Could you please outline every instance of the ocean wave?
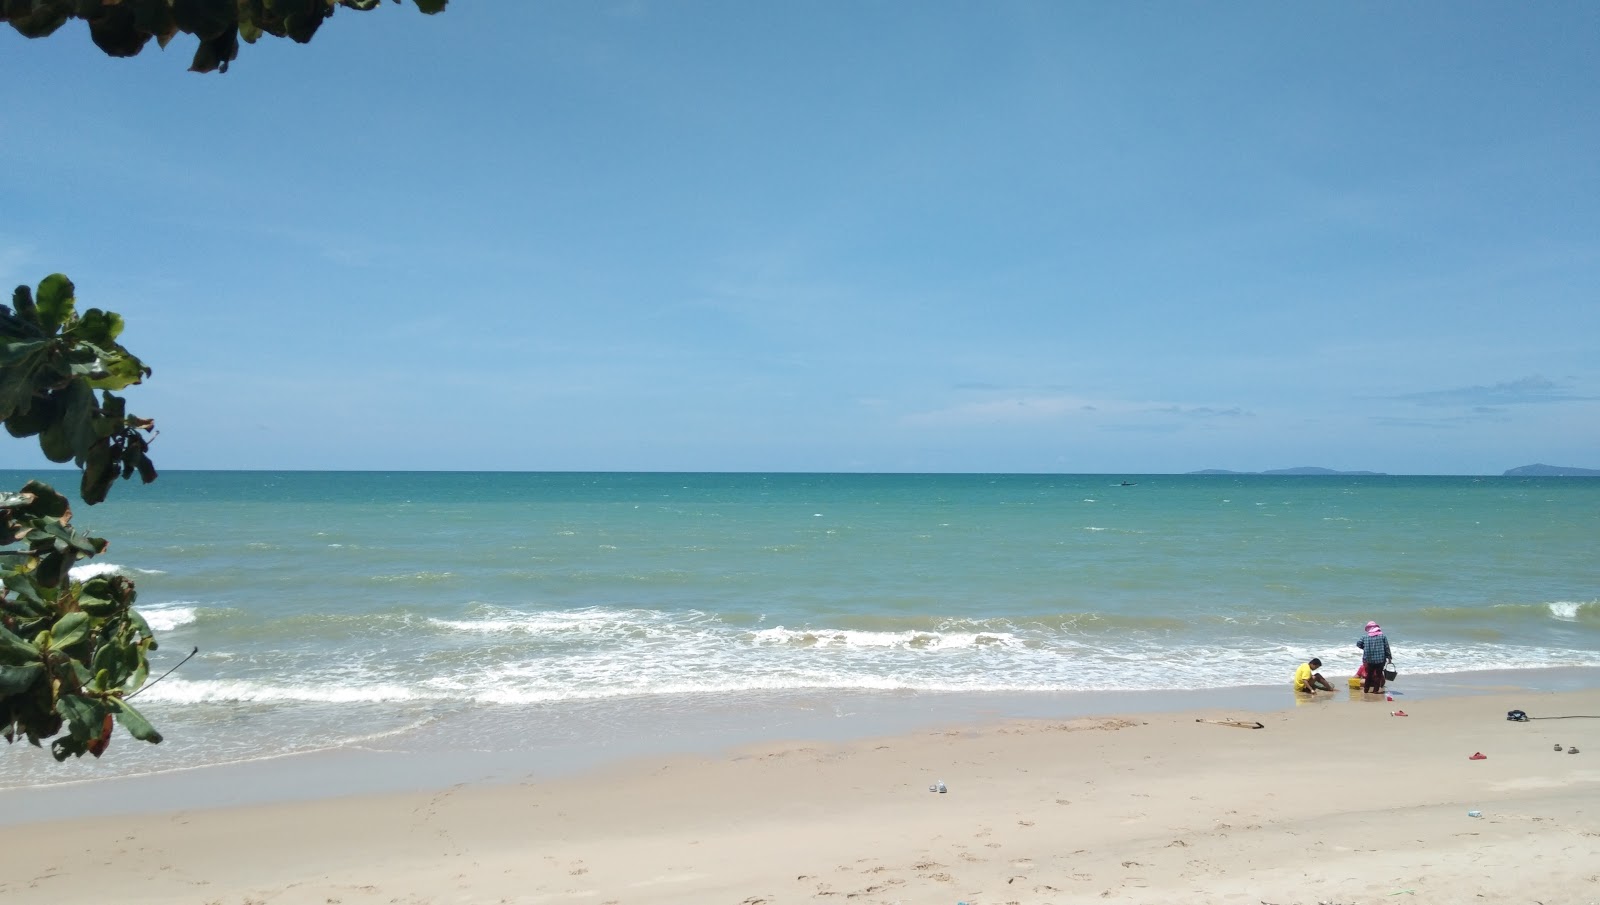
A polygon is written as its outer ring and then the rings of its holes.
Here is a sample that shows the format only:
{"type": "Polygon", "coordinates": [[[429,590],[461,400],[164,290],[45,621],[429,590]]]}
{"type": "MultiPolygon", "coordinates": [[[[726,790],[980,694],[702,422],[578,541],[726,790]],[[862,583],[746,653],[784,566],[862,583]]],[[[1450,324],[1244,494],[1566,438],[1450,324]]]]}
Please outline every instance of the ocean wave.
{"type": "Polygon", "coordinates": [[[1564,622],[1600,621],[1600,600],[1582,602],[1557,601],[1546,604],[1551,617],[1564,622]]]}
{"type": "MultiPolygon", "coordinates": [[[[335,674],[314,672],[256,680],[228,678],[171,678],[150,688],[145,698],[165,704],[461,705],[575,702],[633,697],[800,691],[1026,692],[1139,691],[1240,687],[1285,682],[1294,664],[1312,655],[1324,658],[1329,676],[1353,673],[1358,661],[1355,650],[1267,640],[1240,647],[1199,644],[1185,652],[1183,670],[1174,670],[1175,651],[1155,646],[1108,649],[1067,646],[1046,649],[998,644],[939,649],[883,640],[871,646],[769,644],[753,649],[723,648],[686,657],[682,650],[637,651],[628,656],[570,656],[462,666],[433,676],[343,668],[335,674]]],[[[1521,670],[1552,667],[1600,667],[1600,652],[1491,645],[1420,645],[1402,650],[1401,678],[1485,670],[1521,670]]]]}
{"type": "Polygon", "coordinates": [[[105,575],[118,574],[130,577],[135,577],[139,575],[156,575],[167,574],[161,570],[135,568],[108,562],[90,562],[80,564],[71,568],[69,572],[70,578],[77,581],[86,581],[91,578],[105,575]]]}
{"type": "Polygon", "coordinates": [[[136,608],[152,630],[158,632],[173,630],[197,621],[199,609],[197,605],[187,601],[159,604],[150,607],[140,606],[136,608]]]}
{"type": "Polygon", "coordinates": [[[458,577],[456,573],[448,571],[420,571],[398,574],[376,575],[370,576],[368,580],[378,583],[397,583],[408,584],[435,583],[452,581],[458,577]]]}
{"type": "MultiPolygon", "coordinates": [[[[1146,691],[1275,684],[1311,655],[1322,658],[1330,675],[1357,668],[1360,653],[1344,634],[1313,625],[1235,622],[1223,631],[1147,631],[1082,629],[1101,617],[1074,614],[1043,621],[933,619],[909,616],[811,626],[729,624],[711,614],[599,608],[530,613],[483,607],[476,619],[415,619],[409,632],[382,637],[409,639],[404,655],[369,630],[350,633],[363,642],[354,648],[345,640],[313,650],[210,650],[211,659],[151,690],[151,699],[178,702],[371,704],[404,702],[501,704],[594,700],[634,696],[828,690],[966,692],[1146,691]]],[[[1400,640],[1397,655],[1407,676],[1486,670],[1515,670],[1555,666],[1600,667],[1600,648],[1474,640],[1436,633],[1400,640]]],[[[170,605],[163,611],[175,622],[188,617],[184,607],[170,605]]]]}
{"type": "Polygon", "coordinates": [[[458,619],[428,618],[427,623],[432,627],[452,632],[493,635],[507,634],[537,636],[611,636],[619,638],[655,637],[698,631],[720,620],[703,611],[668,612],[644,609],[615,609],[603,607],[585,607],[576,609],[529,612],[498,608],[486,609],[478,618],[458,619]]]}
{"type": "Polygon", "coordinates": [[[311,680],[295,683],[260,682],[227,679],[189,680],[173,676],[159,684],[150,686],[141,696],[145,700],[184,704],[217,703],[316,703],[349,704],[416,701],[430,697],[418,689],[383,683],[358,683],[344,684],[311,680]]]}
{"type": "Polygon", "coordinates": [[[1532,603],[1503,603],[1480,607],[1444,606],[1426,607],[1419,611],[1421,624],[1434,623],[1447,624],[1460,623],[1501,624],[1536,623],[1554,621],[1600,626],[1600,600],[1584,601],[1552,601],[1532,603]]]}

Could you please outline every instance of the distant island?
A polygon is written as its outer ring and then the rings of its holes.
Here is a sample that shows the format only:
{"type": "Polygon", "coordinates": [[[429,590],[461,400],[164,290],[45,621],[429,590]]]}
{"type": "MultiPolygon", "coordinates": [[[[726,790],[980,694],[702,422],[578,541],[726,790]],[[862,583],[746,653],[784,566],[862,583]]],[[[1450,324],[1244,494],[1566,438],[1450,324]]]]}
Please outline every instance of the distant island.
{"type": "Polygon", "coordinates": [[[1383,476],[1387,473],[1368,471],[1342,471],[1319,467],[1293,467],[1295,468],[1279,469],[1255,472],[1246,472],[1218,469],[1209,469],[1189,472],[1186,474],[1201,475],[1258,475],[1281,476],[1383,476]]]}
{"type": "Polygon", "coordinates": [[[1532,464],[1510,469],[1504,472],[1502,476],[1513,477],[1600,477],[1600,470],[1573,467],[1555,466],[1540,464],[1532,464]]]}

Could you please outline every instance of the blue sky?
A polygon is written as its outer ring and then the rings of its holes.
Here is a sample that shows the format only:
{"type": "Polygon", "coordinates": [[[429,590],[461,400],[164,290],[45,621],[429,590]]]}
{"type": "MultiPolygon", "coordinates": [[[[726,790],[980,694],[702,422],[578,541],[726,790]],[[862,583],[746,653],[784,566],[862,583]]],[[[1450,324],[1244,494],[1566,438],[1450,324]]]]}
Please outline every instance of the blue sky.
{"type": "MultiPolygon", "coordinates": [[[[0,278],[7,288],[62,270],[78,283],[80,305],[113,308],[130,322],[123,341],[156,369],[129,406],[159,423],[153,457],[162,468],[1160,472],[1315,465],[1405,473],[1493,473],[1535,461],[1600,468],[1600,53],[1600,3],[1545,3],[488,3],[459,1],[439,17],[396,6],[337,14],[307,47],[272,40],[246,47],[228,75],[186,73],[192,38],[126,61],[102,57],[79,22],[36,42],[1,28],[0,278]]],[[[34,446],[0,443],[0,467],[43,463],[34,446]]]]}

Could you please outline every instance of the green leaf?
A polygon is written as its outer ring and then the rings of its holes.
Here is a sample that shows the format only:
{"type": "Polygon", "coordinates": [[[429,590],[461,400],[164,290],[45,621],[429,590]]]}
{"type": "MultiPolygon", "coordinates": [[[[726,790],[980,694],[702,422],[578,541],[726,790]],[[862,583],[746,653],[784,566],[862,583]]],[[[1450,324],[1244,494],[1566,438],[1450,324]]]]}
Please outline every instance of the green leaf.
{"type": "MultiPolygon", "coordinates": [[[[134,629],[142,639],[148,639],[152,641],[154,637],[153,633],[144,617],[135,609],[128,610],[128,618],[134,629]]],[[[157,648],[152,643],[149,649],[153,650],[157,648]]]]}
{"type": "Polygon", "coordinates": [[[66,4],[57,2],[23,4],[24,8],[32,7],[30,12],[11,13],[10,3],[7,8],[10,23],[17,32],[28,38],[38,38],[50,35],[70,17],[71,9],[66,4]]]}
{"type": "Polygon", "coordinates": [[[97,647],[91,665],[98,681],[101,674],[108,674],[113,677],[112,682],[128,671],[124,668],[127,653],[129,646],[112,639],[104,641],[97,647]]]}
{"type": "Polygon", "coordinates": [[[32,645],[3,626],[0,626],[0,664],[21,665],[40,661],[40,652],[32,645]]]}
{"type": "Polygon", "coordinates": [[[123,0],[124,4],[130,4],[134,7],[136,27],[143,31],[155,36],[160,46],[164,49],[177,30],[172,14],[171,3],[167,0],[123,0]]]}
{"type": "Polygon", "coordinates": [[[171,0],[171,15],[177,27],[200,38],[202,45],[227,32],[236,30],[237,16],[236,0],[171,0]]]}
{"type": "Polygon", "coordinates": [[[39,435],[40,448],[47,458],[56,463],[63,463],[71,461],[75,458],[71,437],[63,421],[57,420],[48,425],[39,435]]]}
{"type": "Polygon", "coordinates": [[[36,305],[33,299],[31,288],[25,285],[20,285],[14,290],[12,302],[18,318],[31,323],[37,326],[37,318],[36,305]]]}
{"type": "Polygon", "coordinates": [[[61,519],[69,518],[70,508],[68,499],[49,485],[37,480],[30,480],[22,489],[22,493],[33,496],[33,501],[26,509],[31,516],[61,519]]]}
{"type": "Polygon", "coordinates": [[[72,316],[75,303],[75,288],[71,281],[64,275],[57,273],[47,277],[40,283],[36,295],[36,301],[40,326],[47,334],[53,334],[72,316]]]}
{"type": "Polygon", "coordinates": [[[147,656],[147,648],[152,644],[154,640],[141,640],[135,647],[137,658],[137,662],[134,666],[131,673],[122,685],[125,691],[130,694],[136,692],[143,687],[148,677],[149,667],[147,656]]]}
{"type": "Polygon", "coordinates": [[[92,446],[84,457],[82,478],[80,484],[80,494],[84,500],[92,505],[103,501],[118,475],[118,469],[113,462],[111,445],[107,440],[101,439],[92,446]]]}
{"type": "Polygon", "coordinates": [[[90,383],[93,388],[101,390],[119,390],[142,382],[144,378],[151,375],[152,370],[143,364],[141,360],[127,352],[119,346],[114,346],[99,358],[100,375],[95,377],[90,383]]]}
{"type": "Polygon", "coordinates": [[[63,394],[62,423],[66,438],[76,459],[81,459],[99,438],[94,427],[95,396],[88,380],[80,377],[70,381],[63,394]]]}
{"type": "Polygon", "coordinates": [[[44,674],[43,663],[35,662],[21,665],[0,665],[0,695],[19,695],[25,693],[36,680],[44,674]]]}
{"type": "Polygon", "coordinates": [[[445,11],[448,0],[415,0],[416,7],[423,13],[431,15],[445,11]]]}
{"type": "Polygon", "coordinates": [[[35,606],[41,606],[43,601],[30,577],[24,574],[16,573],[9,573],[3,576],[4,587],[11,593],[14,603],[25,603],[35,606]]]}
{"type": "Polygon", "coordinates": [[[56,704],[56,712],[60,714],[66,722],[72,736],[81,739],[87,739],[93,736],[100,726],[106,708],[94,700],[73,694],[60,696],[56,704]]]}
{"type": "Polygon", "coordinates": [[[161,735],[144,716],[124,700],[113,699],[117,719],[136,739],[153,743],[159,743],[164,739],[161,735]]]}
{"type": "Polygon", "coordinates": [[[43,340],[29,341],[7,340],[0,343],[0,419],[10,420],[17,412],[27,412],[33,402],[35,376],[44,364],[49,350],[49,343],[43,340]]]}
{"type": "Polygon", "coordinates": [[[332,11],[331,7],[321,9],[313,8],[308,9],[304,8],[293,10],[285,13],[283,20],[286,35],[298,43],[308,43],[332,11]]]}
{"type": "Polygon", "coordinates": [[[136,25],[135,12],[127,5],[119,2],[102,6],[99,15],[89,19],[91,39],[103,52],[112,57],[135,57],[150,39],[151,35],[138,29],[136,25]]]}
{"type": "Polygon", "coordinates": [[[90,616],[83,612],[75,612],[62,617],[51,630],[55,640],[53,646],[57,649],[67,648],[83,640],[86,636],[90,626],[90,616]]]}
{"type": "Polygon", "coordinates": [[[111,346],[125,327],[124,319],[118,314],[91,307],[81,315],[73,330],[73,334],[82,341],[97,346],[111,346]]]}

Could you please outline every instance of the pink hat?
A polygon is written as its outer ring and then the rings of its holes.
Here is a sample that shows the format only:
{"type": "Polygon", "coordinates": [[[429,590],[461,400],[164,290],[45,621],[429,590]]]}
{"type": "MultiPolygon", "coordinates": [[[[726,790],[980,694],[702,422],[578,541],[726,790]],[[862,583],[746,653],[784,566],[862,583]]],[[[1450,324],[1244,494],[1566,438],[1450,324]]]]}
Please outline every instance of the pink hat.
{"type": "Polygon", "coordinates": [[[1371,629],[1379,628],[1379,624],[1374,621],[1369,621],[1365,626],[1366,630],[1370,631],[1371,629]]]}
{"type": "Polygon", "coordinates": [[[1382,634],[1381,628],[1375,623],[1369,623],[1366,633],[1369,637],[1375,637],[1382,634]]]}

